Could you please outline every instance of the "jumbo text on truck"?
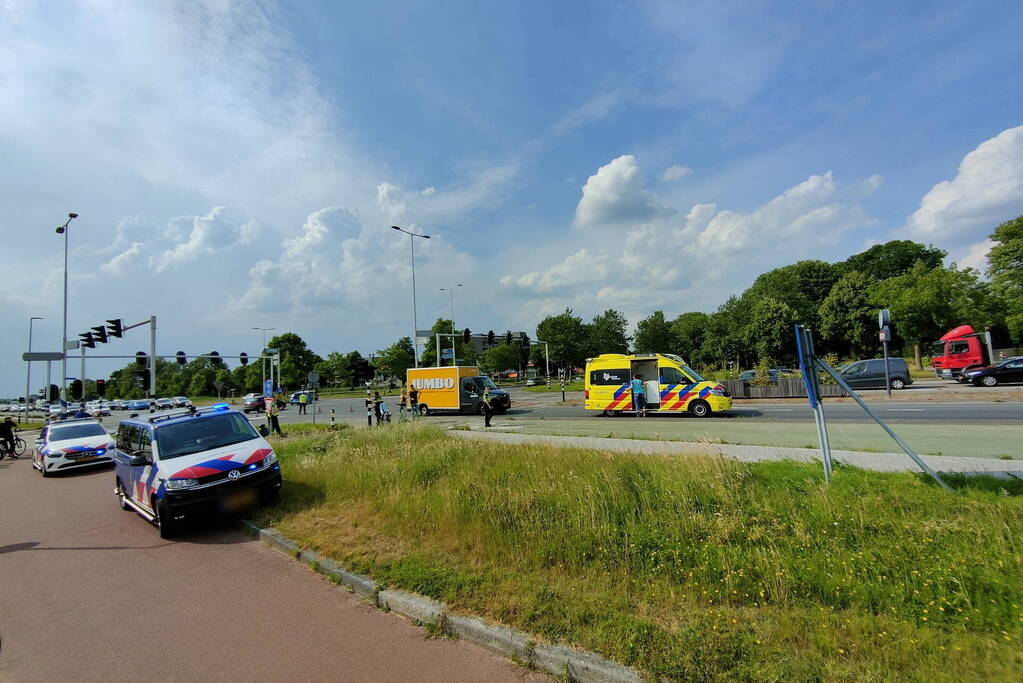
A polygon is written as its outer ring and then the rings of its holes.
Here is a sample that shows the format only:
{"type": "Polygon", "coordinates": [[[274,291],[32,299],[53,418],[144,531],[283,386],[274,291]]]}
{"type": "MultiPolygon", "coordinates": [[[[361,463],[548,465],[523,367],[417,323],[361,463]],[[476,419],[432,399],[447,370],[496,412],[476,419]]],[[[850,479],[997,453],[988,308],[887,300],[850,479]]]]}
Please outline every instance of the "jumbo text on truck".
{"type": "Polygon", "coordinates": [[[413,367],[407,370],[407,386],[415,388],[418,392],[418,403],[420,414],[427,415],[437,412],[462,412],[481,413],[482,409],[484,389],[489,388],[492,409],[499,414],[507,412],[511,405],[511,399],[507,392],[499,388],[490,377],[481,375],[478,366],[413,367]]]}

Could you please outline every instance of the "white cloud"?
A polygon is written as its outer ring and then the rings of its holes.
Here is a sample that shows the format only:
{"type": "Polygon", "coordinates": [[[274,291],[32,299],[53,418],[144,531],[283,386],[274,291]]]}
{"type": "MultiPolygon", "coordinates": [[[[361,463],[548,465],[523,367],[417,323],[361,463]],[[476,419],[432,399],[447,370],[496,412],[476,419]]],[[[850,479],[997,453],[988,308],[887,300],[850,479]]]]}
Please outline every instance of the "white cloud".
{"type": "Polygon", "coordinates": [[[961,257],[953,259],[959,266],[975,268],[982,273],[986,271],[988,266],[987,259],[988,254],[994,245],[993,241],[989,239],[970,245],[967,249],[962,251],[961,257]]]}
{"type": "Polygon", "coordinates": [[[639,223],[665,213],[666,209],[656,196],[644,189],[639,166],[633,155],[623,155],[598,169],[597,173],[589,177],[582,190],[582,196],[575,211],[575,225],[585,227],[629,223],[639,223]]]}
{"type": "Polygon", "coordinates": [[[673,165],[666,168],[661,172],[660,177],[661,181],[666,182],[672,182],[678,180],[691,174],[693,170],[689,167],[684,165],[673,165]]]}
{"type": "Polygon", "coordinates": [[[908,220],[906,230],[912,238],[929,241],[964,243],[974,243],[1000,223],[1023,213],[1023,125],[1005,130],[998,135],[980,144],[963,158],[955,178],[938,183],[922,199],[919,207],[908,220]]]}

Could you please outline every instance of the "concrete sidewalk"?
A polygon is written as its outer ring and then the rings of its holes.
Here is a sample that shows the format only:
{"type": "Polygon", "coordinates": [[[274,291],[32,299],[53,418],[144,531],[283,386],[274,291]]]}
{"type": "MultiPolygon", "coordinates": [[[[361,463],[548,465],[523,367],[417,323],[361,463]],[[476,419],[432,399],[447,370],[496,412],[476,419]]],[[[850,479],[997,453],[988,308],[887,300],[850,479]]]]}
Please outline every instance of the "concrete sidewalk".
{"type": "MultiPolygon", "coordinates": [[[[821,461],[820,450],[788,447],[761,446],[588,437],[514,434],[494,432],[452,430],[448,433],[460,438],[488,440],[509,444],[546,444],[555,446],[617,452],[674,455],[717,455],[745,462],[788,460],[803,462],[821,461]]],[[[951,456],[920,456],[927,465],[936,471],[941,472],[1023,477],[1023,461],[951,456]]],[[[833,459],[849,465],[880,472],[922,471],[906,453],[874,453],[838,450],[832,450],[833,459]]]]}

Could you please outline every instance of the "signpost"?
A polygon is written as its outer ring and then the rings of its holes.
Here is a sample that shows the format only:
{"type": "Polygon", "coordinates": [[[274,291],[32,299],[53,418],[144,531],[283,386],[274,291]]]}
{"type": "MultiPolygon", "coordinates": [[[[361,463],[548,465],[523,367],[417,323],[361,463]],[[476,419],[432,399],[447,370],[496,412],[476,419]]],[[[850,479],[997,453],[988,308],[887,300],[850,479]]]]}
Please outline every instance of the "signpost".
{"type": "Polygon", "coordinates": [[[273,379],[268,379],[264,381],[263,390],[263,397],[270,397],[273,393],[273,379]]]}
{"type": "Polygon", "coordinates": [[[220,381],[214,381],[213,384],[216,389],[218,393],[218,402],[221,396],[221,391],[224,385],[224,382],[220,381]]]}
{"type": "MultiPolygon", "coordinates": [[[[320,378],[319,373],[312,371],[307,374],[307,380],[309,388],[315,391],[314,395],[314,396],[318,396],[318,392],[315,392],[316,388],[318,387],[318,382],[320,378]]],[[[317,401],[309,401],[312,403],[313,411],[313,415],[312,422],[314,426],[316,423],[316,413],[318,409],[317,401]]]]}
{"type": "Polygon", "coordinates": [[[22,359],[25,361],[57,361],[63,359],[63,354],[59,352],[28,352],[22,354],[22,359]]]}
{"type": "Polygon", "coordinates": [[[892,337],[890,329],[890,313],[888,309],[881,309],[878,316],[879,326],[879,339],[883,345],[883,352],[885,376],[885,386],[888,397],[891,398],[890,369],[888,359],[888,345],[892,337]]]}

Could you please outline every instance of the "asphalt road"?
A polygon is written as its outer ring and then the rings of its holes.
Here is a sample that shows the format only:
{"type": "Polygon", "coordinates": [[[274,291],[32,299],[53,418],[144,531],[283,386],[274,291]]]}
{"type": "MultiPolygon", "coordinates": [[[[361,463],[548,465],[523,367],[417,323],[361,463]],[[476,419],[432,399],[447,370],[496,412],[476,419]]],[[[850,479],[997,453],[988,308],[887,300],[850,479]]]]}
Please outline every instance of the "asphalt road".
{"type": "Polygon", "coordinates": [[[25,458],[0,462],[0,681],[102,680],[165,680],[514,681],[543,679],[462,641],[428,637],[425,631],[397,617],[376,610],[287,557],[221,524],[196,529],[178,541],[162,541],[154,528],[132,512],[121,511],[112,494],[112,470],[106,469],[42,479],[25,458]]]}
{"type": "MultiPolygon", "coordinates": [[[[868,405],[886,421],[899,422],[938,422],[946,424],[986,424],[1023,423],[1023,402],[899,402],[889,403],[874,402],[868,405]]],[[[721,417],[733,419],[813,421],[812,413],[807,403],[748,403],[744,401],[735,403],[733,409],[721,417]]],[[[513,408],[509,415],[517,416],[598,419],[598,413],[585,411],[581,406],[563,405],[546,397],[538,399],[536,395],[525,392],[513,392],[513,408]]],[[[336,421],[365,424],[365,408],[363,399],[322,399],[319,404],[316,420],[328,422],[333,408],[336,421]]],[[[825,401],[825,415],[828,420],[852,422],[870,422],[869,416],[855,403],[829,403],[825,401]]],[[[281,424],[312,421],[311,411],[305,416],[298,415],[297,407],[292,406],[282,412],[281,424]]],[[[685,414],[658,414],[650,417],[657,420],[695,419],[685,414]]],[[[388,397],[387,401],[396,421],[397,409],[395,397],[388,397]]]]}

